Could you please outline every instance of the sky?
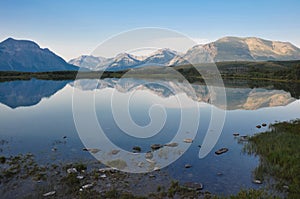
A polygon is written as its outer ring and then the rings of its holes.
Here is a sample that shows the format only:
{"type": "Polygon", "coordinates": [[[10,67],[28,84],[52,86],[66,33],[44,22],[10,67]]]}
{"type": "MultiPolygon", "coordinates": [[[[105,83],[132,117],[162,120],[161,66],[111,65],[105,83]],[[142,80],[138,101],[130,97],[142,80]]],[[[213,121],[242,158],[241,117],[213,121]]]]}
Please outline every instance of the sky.
{"type": "Polygon", "coordinates": [[[26,39],[36,41],[42,48],[48,48],[66,60],[85,54],[90,54],[100,43],[116,34],[133,29],[147,27],[152,27],[165,28],[177,31],[186,35],[200,43],[205,43],[216,40],[225,36],[238,36],[242,37],[253,36],[271,40],[286,41],[290,42],[299,47],[300,47],[300,0],[294,0],[219,0],[196,1],[156,0],[111,0],[107,1],[95,0],[84,1],[68,0],[0,0],[0,41],[10,37],[18,39],[26,39]]]}

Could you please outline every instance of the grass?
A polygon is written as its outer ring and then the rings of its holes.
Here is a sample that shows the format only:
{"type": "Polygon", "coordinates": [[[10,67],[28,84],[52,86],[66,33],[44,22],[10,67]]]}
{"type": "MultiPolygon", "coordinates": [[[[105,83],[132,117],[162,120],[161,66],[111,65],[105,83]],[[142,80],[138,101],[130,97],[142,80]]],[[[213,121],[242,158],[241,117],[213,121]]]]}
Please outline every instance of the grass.
{"type": "Polygon", "coordinates": [[[255,169],[254,174],[257,179],[264,180],[270,176],[274,178],[277,182],[277,188],[282,191],[288,189],[288,198],[300,198],[300,120],[293,120],[295,121],[278,123],[271,125],[271,131],[266,132],[254,135],[249,140],[244,149],[250,154],[256,154],[260,156],[260,165],[255,169]]]}

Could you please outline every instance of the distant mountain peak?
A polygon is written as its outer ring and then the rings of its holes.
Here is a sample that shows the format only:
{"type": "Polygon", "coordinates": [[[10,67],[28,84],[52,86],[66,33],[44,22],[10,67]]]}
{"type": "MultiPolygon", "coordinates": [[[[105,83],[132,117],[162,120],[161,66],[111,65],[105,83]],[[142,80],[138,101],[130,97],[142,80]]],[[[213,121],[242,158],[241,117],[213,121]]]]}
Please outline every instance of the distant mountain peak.
{"type": "Polygon", "coordinates": [[[38,44],[32,41],[26,40],[18,40],[11,38],[9,38],[0,43],[0,70],[5,71],[22,71],[35,72],[50,71],[73,70],[78,70],[78,67],[71,65],[67,63],[60,57],[55,54],[48,49],[44,49],[40,48],[38,44]]]}

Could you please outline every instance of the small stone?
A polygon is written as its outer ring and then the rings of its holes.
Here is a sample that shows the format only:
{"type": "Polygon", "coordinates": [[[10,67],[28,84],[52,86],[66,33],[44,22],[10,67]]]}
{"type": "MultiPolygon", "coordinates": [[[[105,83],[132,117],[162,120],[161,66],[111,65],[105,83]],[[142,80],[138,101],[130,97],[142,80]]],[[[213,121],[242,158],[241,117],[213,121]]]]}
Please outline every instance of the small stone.
{"type": "Polygon", "coordinates": [[[260,129],[261,127],[261,125],[257,125],[256,128],[260,129]]]}
{"type": "Polygon", "coordinates": [[[183,186],[189,190],[197,191],[198,190],[202,190],[203,188],[203,184],[195,182],[185,182],[183,186]]]}
{"type": "Polygon", "coordinates": [[[185,168],[191,168],[192,166],[193,165],[187,164],[185,164],[185,168]]]}
{"type": "Polygon", "coordinates": [[[159,171],[160,169],[161,168],[157,166],[155,167],[154,167],[153,171],[159,171]]]}
{"type": "Polygon", "coordinates": [[[106,174],[103,174],[99,177],[102,178],[106,178],[107,177],[106,174]]]}
{"type": "Polygon", "coordinates": [[[80,175],[76,177],[78,178],[76,179],[80,179],[80,180],[84,178],[84,176],[80,175]]]}
{"type": "Polygon", "coordinates": [[[141,152],[141,147],[137,146],[134,146],[133,149],[134,152],[141,152]]]}
{"type": "Polygon", "coordinates": [[[117,149],[111,151],[112,156],[113,155],[115,155],[119,153],[121,151],[119,150],[115,150],[117,149]]]}
{"type": "Polygon", "coordinates": [[[57,147],[56,149],[55,147],[51,149],[52,152],[56,152],[57,151],[57,147]]]}
{"type": "Polygon", "coordinates": [[[94,154],[99,152],[100,150],[101,149],[91,148],[83,148],[83,151],[88,151],[94,154]]]}
{"type": "Polygon", "coordinates": [[[222,148],[218,150],[214,153],[217,155],[220,155],[224,153],[228,152],[229,149],[227,148],[222,148]]]}
{"type": "Polygon", "coordinates": [[[99,169],[99,172],[106,173],[104,172],[108,172],[115,173],[116,171],[116,169],[115,168],[107,167],[108,168],[103,168],[99,169]]]}
{"type": "Polygon", "coordinates": [[[192,139],[188,138],[187,138],[183,140],[185,143],[192,143],[194,141],[192,139]]]}
{"type": "Polygon", "coordinates": [[[177,147],[178,145],[178,143],[174,143],[176,142],[172,143],[169,143],[165,144],[165,146],[170,147],[177,147]]]}
{"type": "Polygon", "coordinates": [[[152,144],[151,147],[152,150],[157,150],[163,147],[163,145],[159,144],[152,144]]]}
{"type": "Polygon", "coordinates": [[[83,189],[88,189],[93,187],[93,184],[85,184],[87,185],[83,185],[82,188],[83,189]]]}
{"type": "Polygon", "coordinates": [[[258,184],[262,184],[262,181],[257,179],[252,181],[254,182],[252,183],[258,184]]]}
{"type": "Polygon", "coordinates": [[[283,185],[283,188],[287,190],[289,189],[289,186],[287,185],[283,185]]]}
{"type": "Polygon", "coordinates": [[[68,174],[74,173],[77,173],[78,172],[76,168],[71,168],[67,169],[67,171],[68,174]]]}
{"type": "Polygon", "coordinates": [[[138,165],[138,167],[143,167],[144,163],[143,162],[139,162],[138,165]]]}
{"type": "Polygon", "coordinates": [[[233,133],[233,137],[234,135],[235,137],[241,135],[238,133],[233,133]]]}
{"type": "Polygon", "coordinates": [[[240,141],[248,141],[249,140],[249,136],[246,135],[240,136],[239,142],[240,141]]]}
{"type": "Polygon", "coordinates": [[[268,125],[265,123],[263,123],[262,126],[265,127],[268,125]]]}
{"type": "Polygon", "coordinates": [[[151,174],[149,174],[150,179],[151,178],[155,178],[155,175],[151,174]]]}
{"type": "Polygon", "coordinates": [[[151,153],[150,151],[146,153],[145,156],[146,159],[152,159],[153,157],[152,151],[151,153]]]}
{"type": "Polygon", "coordinates": [[[81,188],[78,190],[81,192],[84,190],[81,188]]]}
{"type": "Polygon", "coordinates": [[[45,197],[50,196],[51,196],[55,195],[56,191],[52,191],[48,192],[42,195],[45,197]]]}
{"type": "Polygon", "coordinates": [[[222,176],[224,174],[220,172],[219,173],[218,171],[217,176],[222,176]]]}
{"type": "Polygon", "coordinates": [[[146,161],[150,163],[151,164],[155,164],[156,162],[154,160],[146,158],[146,161]]]}

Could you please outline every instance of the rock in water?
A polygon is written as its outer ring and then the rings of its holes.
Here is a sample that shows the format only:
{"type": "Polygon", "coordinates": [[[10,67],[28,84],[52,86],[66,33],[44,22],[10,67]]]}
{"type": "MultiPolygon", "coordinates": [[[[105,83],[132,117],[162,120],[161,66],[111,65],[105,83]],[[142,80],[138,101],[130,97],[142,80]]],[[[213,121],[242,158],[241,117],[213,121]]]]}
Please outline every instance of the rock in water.
{"type": "Polygon", "coordinates": [[[134,146],[133,149],[134,152],[141,152],[141,147],[137,146],[134,146]]]}
{"type": "Polygon", "coordinates": [[[193,165],[187,164],[185,164],[185,168],[191,168],[192,166],[193,165]]]}
{"type": "Polygon", "coordinates": [[[157,150],[163,147],[161,144],[152,144],[151,147],[152,150],[157,150]]]}
{"type": "Polygon", "coordinates": [[[192,139],[188,138],[187,138],[183,140],[185,143],[192,143],[194,141],[192,139]]]}
{"type": "Polygon", "coordinates": [[[217,155],[218,155],[228,152],[229,149],[227,148],[222,148],[218,150],[214,153],[217,155]]]}
{"type": "Polygon", "coordinates": [[[170,147],[177,147],[178,145],[178,143],[174,143],[176,142],[172,143],[169,143],[165,144],[165,146],[170,147]]]}
{"type": "Polygon", "coordinates": [[[192,191],[201,190],[203,189],[203,184],[195,182],[185,182],[183,186],[189,190],[194,190],[192,191]]]}
{"type": "Polygon", "coordinates": [[[152,151],[151,153],[150,151],[146,153],[145,156],[146,159],[152,159],[153,157],[152,151]]]}

